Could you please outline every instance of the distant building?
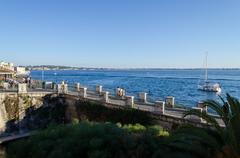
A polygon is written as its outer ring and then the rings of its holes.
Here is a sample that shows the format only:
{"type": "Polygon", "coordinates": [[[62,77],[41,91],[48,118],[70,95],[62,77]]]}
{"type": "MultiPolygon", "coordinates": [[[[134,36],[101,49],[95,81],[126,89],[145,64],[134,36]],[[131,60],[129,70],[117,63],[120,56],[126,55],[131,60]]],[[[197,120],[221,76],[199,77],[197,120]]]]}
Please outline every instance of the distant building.
{"type": "Polygon", "coordinates": [[[15,74],[15,72],[10,70],[4,69],[0,67],[0,81],[3,80],[5,81],[7,78],[13,78],[15,74]]]}
{"type": "Polygon", "coordinates": [[[0,81],[2,80],[6,80],[8,78],[13,78],[15,74],[14,69],[14,65],[13,63],[5,62],[1,61],[0,64],[0,81]]]}
{"type": "Polygon", "coordinates": [[[27,72],[25,67],[15,67],[14,70],[15,71],[17,75],[28,75],[29,74],[28,70],[27,72]]]}
{"type": "Polygon", "coordinates": [[[1,61],[0,64],[0,68],[2,69],[14,71],[14,64],[12,63],[1,61]]]}

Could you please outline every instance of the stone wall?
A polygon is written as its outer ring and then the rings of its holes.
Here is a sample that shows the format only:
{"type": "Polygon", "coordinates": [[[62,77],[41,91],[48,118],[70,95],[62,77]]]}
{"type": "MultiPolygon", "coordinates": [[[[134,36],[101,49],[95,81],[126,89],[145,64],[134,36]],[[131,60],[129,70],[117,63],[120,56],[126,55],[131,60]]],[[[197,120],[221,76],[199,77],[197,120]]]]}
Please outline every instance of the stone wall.
{"type": "MultiPolygon", "coordinates": [[[[165,128],[171,130],[176,127],[183,124],[190,124],[199,127],[207,128],[210,127],[209,125],[203,122],[197,121],[193,121],[185,118],[181,118],[172,116],[162,113],[157,113],[147,112],[147,111],[145,112],[150,114],[152,118],[155,123],[160,125],[165,128]]],[[[75,105],[78,99],[87,101],[86,100],[90,101],[92,100],[86,99],[72,95],[65,94],[61,96],[64,98],[66,105],[67,103],[67,109],[66,114],[70,120],[70,118],[75,118],[76,116],[76,112],[75,105]]],[[[110,108],[115,108],[119,109],[120,108],[125,109],[123,108],[128,108],[130,107],[119,106],[110,103],[102,102],[103,105],[110,108]]],[[[98,102],[100,101],[94,101],[93,99],[92,102],[100,103],[98,102]]]]}
{"type": "Polygon", "coordinates": [[[8,93],[4,92],[6,93],[0,93],[0,133],[2,133],[6,130],[7,126],[7,124],[11,121],[16,123],[20,121],[25,117],[25,113],[28,108],[32,107],[36,109],[42,106],[43,104],[43,100],[42,98],[49,93],[41,92],[36,92],[20,93],[14,92],[8,93]]]}

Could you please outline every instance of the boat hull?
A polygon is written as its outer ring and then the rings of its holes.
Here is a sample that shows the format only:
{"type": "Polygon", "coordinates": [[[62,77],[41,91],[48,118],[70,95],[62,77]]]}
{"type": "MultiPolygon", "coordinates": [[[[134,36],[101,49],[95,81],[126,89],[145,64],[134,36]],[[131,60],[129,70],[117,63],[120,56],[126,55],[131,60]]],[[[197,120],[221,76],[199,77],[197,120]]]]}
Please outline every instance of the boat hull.
{"type": "Polygon", "coordinates": [[[221,92],[221,88],[219,84],[215,83],[216,84],[204,83],[206,84],[198,85],[198,90],[200,90],[208,92],[219,92],[217,93],[221,92]]]}

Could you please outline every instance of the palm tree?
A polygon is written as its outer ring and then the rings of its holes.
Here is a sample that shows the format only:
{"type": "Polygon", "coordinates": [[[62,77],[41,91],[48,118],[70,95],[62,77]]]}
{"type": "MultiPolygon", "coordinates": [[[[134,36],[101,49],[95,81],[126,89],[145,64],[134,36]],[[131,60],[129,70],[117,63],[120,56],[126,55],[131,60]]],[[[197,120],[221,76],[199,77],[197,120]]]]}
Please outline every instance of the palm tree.
{"type": "MultiPolygon", "coordinates": [[[[217,134],[213,137],[218,138],[218,142],[222,142],[222,144],[221,148],[220,148],[215,145],[213,147],[215,146],[217,151],[216,157],[233,158],[240,158],[240,101],[233,97],[228,94],[226,94],[226,100],[221,97],[220,98],[222,102],[222,105],[220,102],[212,100],[206,100],[204,103],[204,107],[208,106],[209,107],[217,113],[220,117],[224,124],[224,127],[220,126],[216,119],[205,112],[201,112],[193,109],[186,112],[184,116],[185,117],[189,115],[194,115],[202,118],[207,121],[208,124],[212,125],[212,128],[208,129],[217,134]]],[[[196,134],[195,136],[200,137],[202,141],[205,137],[207,139],[206,140],[210,142],[211,138],[208,134],[204,136],[200,131],[197,135],[195,131],[194,133],[190,134],[192,135],[196,134]]]]}

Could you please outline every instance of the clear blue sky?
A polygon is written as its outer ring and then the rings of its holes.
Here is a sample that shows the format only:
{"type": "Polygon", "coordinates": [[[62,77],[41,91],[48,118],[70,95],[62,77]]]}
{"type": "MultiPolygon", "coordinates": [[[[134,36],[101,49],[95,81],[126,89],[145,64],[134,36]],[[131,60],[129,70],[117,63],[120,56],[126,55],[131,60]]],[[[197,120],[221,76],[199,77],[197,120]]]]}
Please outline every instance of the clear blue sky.
{"type": "Polygon", "coordinates": [[[240,67],[240,0],[0,0],[0,60],[10,61],[20,65],[26,65],[51,64],[77,66],[100,67],[115,67],[119,68],[134,67],[202,67],[205,50],[209,52],[209,63],[210,67],[240,67]]]}

